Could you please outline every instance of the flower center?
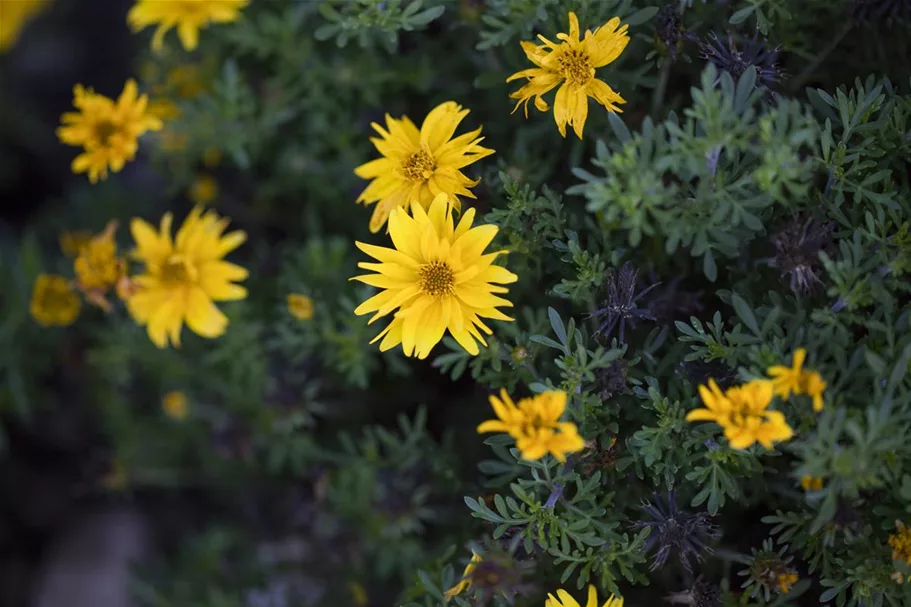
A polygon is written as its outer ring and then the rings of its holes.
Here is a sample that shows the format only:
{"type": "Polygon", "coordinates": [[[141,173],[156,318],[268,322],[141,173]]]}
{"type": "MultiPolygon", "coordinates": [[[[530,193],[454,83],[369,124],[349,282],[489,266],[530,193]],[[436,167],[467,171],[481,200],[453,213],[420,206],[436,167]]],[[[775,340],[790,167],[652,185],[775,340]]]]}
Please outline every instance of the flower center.
{"type": "Polygon", "coordinates": [[[408,180],[415,181],[425,181],[431,177],[436,167],[435,162],[431,154],[422,148],[422,149],[412,154],[402,165],[402,170],[408,180]]]}
{"type": "Polygon", "coordinates": [[[439,260],[435,260],[422,266],[419,271],[420,283],[420,287],[423,292],[433,297],[439,297],[451,293],[455,282],[454,277],[454,272],[447,262],[439,260]]]}
{"type": "Polygon", "coordinates": [[[195,280],[196,275],[196,271],[182,255],[172,255],[163,265],[160,272],[161,280],[172,285],[179,284],[184,284],[195,280]]]}
{"type": "Polygon", "coordinates": [[[577,49],[565,49],[558,59],[562,77],[572,84],[579,85],[585,85],[594,77],[594,70],[590,59],[587,53],[577,49]]]}
{"type": "Polygon", "coordinates": [[[104,147],[108,146],[111,135],[112,136],[118,131],[118,127],[112,122],[108,120],[102,120],[95,125],[94,134],[100,145],[104,147]]]}

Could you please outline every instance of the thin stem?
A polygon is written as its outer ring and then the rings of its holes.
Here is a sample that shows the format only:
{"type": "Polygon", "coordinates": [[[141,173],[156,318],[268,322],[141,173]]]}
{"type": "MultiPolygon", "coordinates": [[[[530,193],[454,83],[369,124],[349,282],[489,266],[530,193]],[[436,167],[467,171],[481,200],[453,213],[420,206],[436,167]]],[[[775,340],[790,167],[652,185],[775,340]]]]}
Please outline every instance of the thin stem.
{"type": "Polygon", "coordinates": [[[813,60],[801,73],[792,80],[790,84],[789,89],[792,94],[798,92],[812,76],[815,71],[822,63],[834,50],[851,30],[854,25],[854,20],[849,20],[831,41],[813,60]]]}

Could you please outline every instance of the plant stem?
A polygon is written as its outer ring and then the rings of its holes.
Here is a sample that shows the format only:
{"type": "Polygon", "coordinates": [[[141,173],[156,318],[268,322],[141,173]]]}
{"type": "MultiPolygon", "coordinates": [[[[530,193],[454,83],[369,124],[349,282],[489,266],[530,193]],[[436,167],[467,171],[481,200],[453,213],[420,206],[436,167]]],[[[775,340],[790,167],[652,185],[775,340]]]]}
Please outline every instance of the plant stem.
{"type": "Polygon", "coordinates": [[[812,76],[815,71],[819,66],[853,28],[854,24],[853,20],[849,20],[825,48],[821,52],[817,54],[813,61],[801,71],[801,73],[792,80],[788,89],[792,94],[798,92],[812,76]]]}

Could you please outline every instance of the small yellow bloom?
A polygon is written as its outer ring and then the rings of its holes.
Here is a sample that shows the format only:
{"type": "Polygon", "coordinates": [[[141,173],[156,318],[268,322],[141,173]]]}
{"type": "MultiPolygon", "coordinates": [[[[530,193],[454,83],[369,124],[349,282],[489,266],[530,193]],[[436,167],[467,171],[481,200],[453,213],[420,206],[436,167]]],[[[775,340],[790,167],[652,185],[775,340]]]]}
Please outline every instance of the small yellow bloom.
{"type": "Polygon", "coordinates": [[[114,237],[117,227],[117,221],[110,221],[101,233],[91,238],[86,245],[82,247],[74,262],[74,269],[76,276],[76,285],[89,302],[107,312],[111,308],[106,296],[110,289],[118,287],[120,283],[126,276],[126,261],[117,254],[117,248],[114,237]]]}
{"type": "Polygon", "coordinates": [[[0,53],[15,44],[23,30],[31,20],[36,17],[51,0],[0,0],[0,53]]]}
{"type": "Polygon", "coordinates": [[[493,432],[506,432],[516,440],[516,445],[525,460],[537,460],[550,452],[558,461],[565,462],[567,454],[580,451],[585,447],[585,442],[579,434],[576,425],[571,422],[560,422],[567,403],[567,394],[562,391],[553,391],[545,392],[530,398],[522,398],[516,405],[505,390],[501,390],[500,399],[493,395],[489,397],[490,403],[499,419],[486,421],[479,425],[477,429],[478,433],[493,432]]]}
{"type": "Polygon", "coordinates": [[[292,316],[300,320],[310,320],[313,316],[314,311],[312,299],[307,296],[302,294],[289,294],[287,297],[287,303],[288,309],[292,316]]]}
{"type": "Polygon", "coordinates": [[[189,199],[197,204],[206,204],[210,203],[216,199],[219,191],[218,184],[215,178],[207,174],[198,174],[189,189],[188,194],[189,199]]]}
{"type": "Polygon", "coordinates": [[[174,101],[162,97],[149,100],[147,113],[163,121],[170,121],[178,118],[182,115],[180,108],[174,101]]]}
{"type": "Polygon", "coordinates": [[[471,355],[479,353],[477,341],[487,345],[481,333],[493,333],[481,318],[505,321],[513,320],[496,308],[513,306],[510,302],[496,295],[507,293],[509,289],[498,285],[513,283],[519,278],[502,266],[493,265],[494,260],[505,251],[483,254],[499,230],[494,224],[471,227],[476,210],[468,209],[454,228],[453,213],[445,194],[438,194],[426,213],[422,205],[412,205],[412,217],[403,208],[395,208],[389,217],[389,230],[394,249],[375,246],[357,242],[357,247],[381,263],[360,262],[357,266],[377,273],[351,278],[384,290],[357,307],[354,314],[376,313],[367,324],[394,312],[393,320],[371,343],[381,339],[380,350],[385,351],[401,344],[405,355],[425,359],[447,331],[471,355]]]}
{"type": "Polygon", "coordinates": [[[127,162],[135,158],[138,148],[138,138],[148,131],[161,130],[162,120],[148,112],[148,95],[138,95],[138,88],[135,80],[128,80],[117,102],[80,85],[74,86],[74,105],[78,111],[64,113],[61,118],[62,126],[57,129],[57,136],[63,144],[83,147],[84,151],[73,160],[72,169],[75,174],[87,173],[92,184],[107,178],[108,171],[119,172],[127,162]]]}
{"type": "Polygon", "coordinates": [[[789,571],[778,574],[777,579],[778,588],[782,594],[786,594],[790,591],[792,586],[798,581],[799,577],[797,573],[793,571],[789,571]]]}
{"type": "Polygon", "coordinates": [[[457,196],[476,197],[468,188],[476,186],[480,180],[471,180],[459,170],[495,152],[481,146],[481,128],[453,138],[458,125],[470,113],[452,100],[439,105],[428,114],[419,130],[409,118],[395,119],[386,114],[386,129],[376,123],[370,124],[382,137],[370,139],[382,156],[355,168],[355,174],[360,178],[373,180],[358,197],[356,202],[368,205],[376,203],[369,225],[371,232],[377,233],[386,222],[393,209],[419,203],[426,211],[437,195],[445,194],[457,211],[462,208],[457,196]]]}
{"type": "MultiPolygon", "coordinates": [[[[548,598],[545,603],[545,607],[580,607],[579,603],[567,592],[562,589],[558,589],[556,598],[553,594],[548,593],[548,598]]],[[[588,600],[585,607],[598,607],[597,592],[595,586],[589,584],[588,593],[588,600]]],[[[622,597],[616,597],[612,593],[601,607],[623,607],[624,601],[622,597]]]]}
{"type": "Polygon", "coordinates": [[[188,216],[173,239],[171,235],[172,213],[165,213],[158,231],[142,219],[132,219],[131,230],[136,246],[134,257],[145,264],[145,273],[132,279],[134,292],[127,300],[127,309],[136,322],[147,327],[149,338],[161,349],[170,342],[179,348],[181,331],[185,321],[192,332],[207,338],[219,337],[226,330],[228,319],[213,302],[245,299],[247,290],[233,282],[247,279],[248,273],[246,269],[223,260],[224,256],[242,244],[246,238],[245,232],[237,231],[222,235],[230,220],[218,216],[214,211],[204,212],[197,206],[188,216]]]}
{"type": "Polygon", "coordinates": [[[185,394],[179,391],[170,391],[163,396],[162,401],[162,410],[171,418],[179,421],[186,419],[188,412],[188,400],[185,394]]]}
{"type": "Polygon", "coordinates": [[[151,25],[158,25],[152,40],[152,50],[161,51],[165,34],[171,29],[176,27],[179,38],[185,50],[192,51],[198,46],[199,30],[206,28],[211,23],[224,23],[236,21],[240,16],[240,11],[249,4],[249,0],[138,0],[128,13],[128,23],[134,32],[140,31],[151,25]]]}
{"type": "Polygon", "coordinates": [[[74,293],[70,282],[65,277],[58,275],[40,274],[35,281],[30,306],[30,314],[37,323],[45,327],[54,326],[67,326],[73,323],[79,314],[81,305],[79,297],[74,293]]]}
{"type": "Polygon", "coordinates": [[[59,238],[59,242],[61,250],[66,256],[73,258],[77,257],[83,247],[87,245],[94,235],[90,231],[79,230],[77,231],[65,231],[60,234],[59,238]]]}
{"type": "Polygon", "coordinates": [[[814,411],[818,412],[823,409],[823,393],[827,385],[819,373],[815,371],[807,371],[802,368],[806,358],[806,350],[802,348],[797,348],[794,353],[791,367],[780,365],[769,367],[766,371],[772,379],[775,394],[787,401],[792,393],[796,395],[805,394],[811,396],[814,411]]]}
{"type": "Polygon", "coordinates": [[[477,566],[482,561],[482,557],[472,550],[472,558],[466,566],[461,577],[459,582],[444,592],[444,596],[447,601],[463,593],[471,587],[471,577],[477,566]]]}
{"type": "Polygon", "coordinates": [[[810,371],[803,374],[801,386],[801,390],[812,398],[812,407],[815,412],[821,412],[824,406],[823,393],[827,385],[818,372],[814,371],[810,371]]]}
{"type": "Polygon", "coordinates": [[[823,479],[820,477],[816,477],[807,475],[801,476],[800,484],[802,488],[806,491],[820,491],[823,486],[823,479]]]}
{"type": "Polygon", "coordinates": [[[690,411],[686,417],[687,421],[714,421],[722,427],[731,447],[735,449],[744,449],[757,442],[767,449],[772,448],[773,443],[790,439],[794,434],[781,411],[771,411],[767,409],[773,397],[773,383],[766,380],[754,380],[743,385],[730,388],[723,393],[714,380],[710,379],[708,387],[700,385],[699,390],[703,402],[707,408],[690,411]]]}
{"type": "Polygon", "coordinates": [[[541,45],[526,41],[520,42],[527,57],[537,67],[520,71],[510,76],[506,82],[524,78],[528,81],[518,90],[510,94],[511,98],[518,100],[513,113],[524,103],[526,119],[528,115],[528,103],[533,97],[535,106],[540,111],[545,112],[550,108],[542,96],[559,85],[554,102],[554,118],[560,133],[565,138],[567,124],[572,126],[577,136],[581,139],[588,112],[588,97],[592,98],[612,113],[622,112],[617,104],[626,103],[624,99],[604,82],[595,77],[596,69],[609,64],[620,56],[630,39],[627,33],[628,25],[620,25],[620,19],[615,17],[593,32],[587,29],[581,40],[578,19],[574,12],[569,12],[570,32],[557,34],[557,38],[564,42],[555,43],[540,35],[541,45]]]}
{"type": "Polygon", "coordinates": [[[911,527],[907,527],[902,521],[896,521],[896,532],[889,537],[888,542],[893,551],[892,554],[892,559],[903,561],[908,564],[911,564],[911,527]]]}
{"type": "Polygon", "coordinates": [[[350,582],[349,587],[355,607],[366,607],[369,603],[369,598],[362,584],[358,582],[350,582]]]}

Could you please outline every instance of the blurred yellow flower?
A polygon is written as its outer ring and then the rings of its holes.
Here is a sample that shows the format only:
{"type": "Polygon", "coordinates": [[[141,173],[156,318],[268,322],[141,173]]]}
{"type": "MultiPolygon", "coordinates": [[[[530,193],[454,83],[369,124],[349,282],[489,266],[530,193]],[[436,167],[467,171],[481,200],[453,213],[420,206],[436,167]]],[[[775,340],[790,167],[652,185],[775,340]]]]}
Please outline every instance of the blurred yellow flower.
{"type": "Polygon", "coordinates": [[[170,391],[162,397],[162,408],[166,415],[173,419],[180,421],[186,419],[188,412],[188,400],[185,394],[180,391],[170,391]]]}
{"type": "Polygon", "coordinates": [[[128,22],[134,33],[153,25],[158,25],[152,40],[152,50],[159,51],[162,47],[164,36],[170,30],[176,27],[179,38],[185,50],[192,51],[198,46],[199,30],[206,28],[211,23],[222,23],[233,22],[239,18],[241,10],[249,4],[249,0],[138,0],[128,13],[128,22]]]}
{"type": "Polygon", "coordinates": [[[510,76],[506,82],[524,78],[528,81],[517,91],[510,94],[511,98],[518,100],[513,113],[524,103],[526,119],[528,114],[528,103],[533,97],[535,106],[539,111],[546,112],[550,107],[541,96],[558,86],[553,108],[555,121],[560,134],[565,138],[567,124],[573,127],[575,133],[581,140],[588,113],[588,97],[592,98],[612,113],[622,112],[617,104],[625,103],[624,99],[604,82],[595,77],[596,69],[613,62],[624,50],[630,39],[627,33],[628,25],[620,25],[620,19],[615,17],[593,32],[587,29],[581,40],[578,18],[575,13],[569,12],[570,32],[556,34],[561,43],[555,43],[540,35],[541,45],[526,41],[520,42],[527,57],[536,67],[520,71],[510,76]]]}
{"type": "Polygon", "coordinates": [[[73,290],[70,282],[63,276],[51,274],[40,274],[35,281],[30,306],[30,314],[37,323],[45,327],[54,326],[67,326],[73,323],[79,314],[81,306],[80,299],[73,290]]]}
{"type": "Polygon", "coordinates": [[[494,394],[489,397],[490,403],[499,419],[485,421],[476,428],[479,433],[494,432],[506,432],[516,440],[516,445],[525,460],[538,460],[549,452],[558,460],[562,462],[566,460],[566,455],[583,449],[585,444],[574,423],[559,421],[565,411],[568,395],[562,391],[554,391],[544,392],[533,397],[520,399],[517,405],[506,392],[503,388],[498,399],[494,394]]]}
{"type": "Polygon", "coordinates": [[[312,299],[307,296],[302,294],[289,294],[287,297],[287,303],[288,309],[292,316],[300,320],[310,320],[313,316],[314,311],[312,299]]]}
{"type": "Polygon", "coordinates": [[[896,532],[889,537],[888,542],[893,551],[892,556],[893,560],[899,560],[911,565],[911,527],[907,527],[902,521],[895,521],[896,527],[896,532]]]}
{"type": "Polygon", "coordinates": [[[362,584],[357,581],[349,583],[349,587],[355,607],[366,607],[369,603],[369,598],[362,584]]]}
{"type": "Polygon", "coordinates": [[[470,179],[459,170],[495,152],[479,145],[482,140],[480,127],[474,131],[453,138],[456,128],[469,112],[450,100],[439,105],[428,114],[419,130],[409,118],[395,119],[386,114],[386,129],[376,123],[370,124],[382,137],[370,139],[382,156],[355,168],[355,174],[359,177],[372,180],[358,197],[357,202],[368,206],[376,202],[369,226],[371,232],[377,233],[386,222],[393,209],[418,203],[426,210],[437,195],[445,194],[457,211],[462,206],[457,196],[475,197],[468,188],[476,186],[480,181],[470,179]]]}
{"type": "Polygon", "coordinates": [[[767,370],[768,375],[772,378],[775,394],[787,401],[792,393],[796,395],[805,394],[811,397],[814,411],[818,412],[823,409],[823,393],[827,385],[819,373],[815,371],[807,371],[802,368],[806,358],[806,350],[798,347],[794,352],[791,367],[780,365],[771,366],[767,370]]]}
{"type": "Polygon", "coordinates": [[[402,208],[395,208],[389,218],[389,230],[394,248],[385,248],[357,242],[357,247],[381,263],[360,262],[357,266],[377,273],[351,278],[383,290],[356,308],[355,315],[375,313],[368,323],[394,312],[393,320],[371,343],[381,339],[380,350],[385,351],[401,344],[405,355],[425,359],[447,331],[471,355],[479,353],[477,341],[487,345],[480,331],[493,333],[480,318],[508,321],[513,320],[496,308],[513,306],[510,302],[496,295],[506,293],[509,289],[498,285],[516,282],[518,276],[492,262],[505,251],[483,254],[499,229],[493,225],[471,226],[476,211],[472,208],[465,212],[456,228],[453,224],[453,215],[445,194],[439,194],[426,212],[421,205],[412,205],[412,217],[402,208]]]}
{"type": "Polygon", "coordinates": [[[61,250],[66,256],[73,258],[77,257],[82,248],[92,239],[93,234],[86,230],[79,230],[75,231],[63,231],[59,237],[59,242],[61,250]]]}
{"type": "Polygon", "coordinates": [[[74,262],[74,269],[77,287],[84,295],[89,302],[106,311],[110,310],[110,305],[106,298],[107,293],[118,285],[126,276],[126,261],[118,255],[116,243],[114,237],[117,227],[117,221],[110,221],[102,232],[90,239],[80,250],[74,262]]]}
{"type": "Polygon", "coordinates": [[[0,53],[13,45],[18,40],[19,36],[28,23],[43,10],[45,6],[49,4],[51,0],[0,0],[0,53]]]}
{"type": "Polygon", "coordinates": [[[471,587],[471,577],[477,566],[482,561],[482,557],[472,550],[472,557],[464,569],[460,580],[452,587],[445,591],[444,596],[447,601],[463,593],[471,587]]]}
{"type": "Polygon", "coordinates": [[[787,594],[791,589],[791,588],[799,579],[798,574],[792,570],[777,574],[777,579],[776,579],[779,591],[783,594],[787,594]]]}
{"type": "MultiPolygon", "coordinates": [[[[553,594],[548,593],[548,597],[545,603],[545,607],[580,607],[579,603],[569,593],[562,589],[558,589],[556,598],[553,594]]],[[[589,585],[588,590],[588,599],[585,607],[598,607],[597,590],[593,585],[589,585]]],[[[623,607],[624,599],[611,594],[601,607],[623,607]]]]}
{"type": "Polygon", "coordinates": [[[773,443],[790,439],[793,433],[782,412],[767,409],[773,397],[773,386],[771,381],[763,380],[754,380],[742,385],[729,388],[726,392],[722,392],[714,380],[710,378],[708,387],[700,384],[699,393],[706,408],[691,410],[686,417],[687,421],[714,421],[722,427],[731,447],[735,449],[744,449],[757,442],[767,449],[772,448],[773,443]]]}
{"type": "Polygon", "coordinates": [[[806,491],[820,491],[823,486],[823,479],[820,477],[816,477],[807,475],[801,476],[800,484],[802,488],[806,491]]]}
{"type": "Polygon", "coordinates": [[[195,178],[188,191],[188,196],[193,203],[198,204],[206,204],[210,203],[216,199],[218,195],[219,189],[217,180],[211,175],[200,173],[195,178]]]}
{"type": "Polygon", "coordinates": [[[173,240],[171,234],[173,215],[167,212],[163,217],[158,231],[142,219],[132,219],[131,230],[136,246],[134,257],[145,264],[145,272],[131,279],[134,291],[127,301],[127,309],[137,323],[146,327],[150,339],[160,348],[166,347],[169,341],[178,348],[183,323],[200,336],[211,338],[222,336],[229,322],[213,302],[245,299],[247,290],[233,282],[247,279],[248,273],[246,269],[223,260],[224,256],[246,241],[246,232],[236,231],[222,235],[230,220],[218,216],[214,211],[203,212],[198,206],[187,217],[173,240]]]}
{"type": "Polygon", "coordinates": [[[161,130],[162,120],[148,112],[148,95],[138,95],[138,88],[135,80],[128,80],[117,102],[80,85],[74,86],[74,104],[78,111],[64,113],[61,118],[62,126],[57,129],[57,135],[61,142],[73,146],[82,146],[85,150],[73,160],[72,169],[75,174],[87,173],[92,184],[107,177],[108,171],[119,172],[127,162],[135,158],[138,148],[138,138],[148,131],[161,130]]]}

